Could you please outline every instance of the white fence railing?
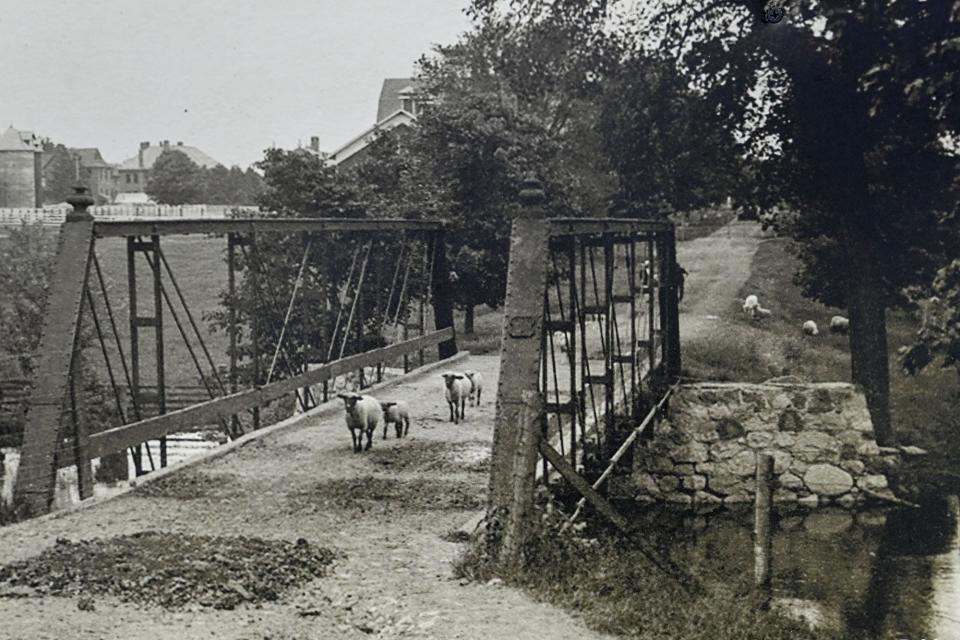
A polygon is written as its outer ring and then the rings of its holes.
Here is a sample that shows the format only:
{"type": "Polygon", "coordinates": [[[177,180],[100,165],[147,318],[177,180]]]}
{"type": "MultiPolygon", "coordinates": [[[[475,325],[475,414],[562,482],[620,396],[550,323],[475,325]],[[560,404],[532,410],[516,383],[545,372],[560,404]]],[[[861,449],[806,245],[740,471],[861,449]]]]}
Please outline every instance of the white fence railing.
{"type": "MultiPolygon", "coordinates": [[[[230,212],[238,209],[246,213],[256,212],[259,208],[252,206],[210,205],[199,204],[190,205],[127,204],[120,205],[107,205],[93,206],[88,209],[97,220],[128,220],[146,218],[226,218],[230,212]]],[[[53,226],[63,224],[67,212],[71,210],[70,205],[63,204],[41,208],[0,208],[0,226],[18,226],[24,223],[40,223],[53,226]]]]}

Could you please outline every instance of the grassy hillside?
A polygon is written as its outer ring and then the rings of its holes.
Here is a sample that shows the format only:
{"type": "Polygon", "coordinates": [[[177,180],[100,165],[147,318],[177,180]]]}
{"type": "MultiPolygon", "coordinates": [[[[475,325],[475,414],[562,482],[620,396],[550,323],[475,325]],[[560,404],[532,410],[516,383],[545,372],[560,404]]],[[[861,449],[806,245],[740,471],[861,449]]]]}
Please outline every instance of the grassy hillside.
{"type": "MultiPolygon", "coordinates": [[[[773,316],[760,322],[752,321],[743,314],[738,301],[732,301],[719,315],[717,331],[708,338],[683,344],[683,362],[686,375],[697,379],[760,381],[783,375],[794,375],[812,381],[848,381],[850,377],[849,338],[828,333],[829,319],[833,314],[846,315],[843,310],[830,308],[804,298],[791,280],[799,264],[789,252],[787,240],[774,238],[762,241],[752,264],[751,276],[741,291],[740,300],[748,294],[758,294],[762,305],[771,309],[773,316]],[[822,333],[814,338],[801,333],[801,324],[807,319],[816,321],[822,333]]],[[[934,452],[937,465],[952,469],[960,468],[960,379],[955,371],[932,368],[915,377],[905,375],[898,365],[897,348],[910,343],[918,327],[917,319],[905,312],[892,312],[887,315],[891,374],[891,407],[895,432],[900,441],[919,445],[934,452]]]]}

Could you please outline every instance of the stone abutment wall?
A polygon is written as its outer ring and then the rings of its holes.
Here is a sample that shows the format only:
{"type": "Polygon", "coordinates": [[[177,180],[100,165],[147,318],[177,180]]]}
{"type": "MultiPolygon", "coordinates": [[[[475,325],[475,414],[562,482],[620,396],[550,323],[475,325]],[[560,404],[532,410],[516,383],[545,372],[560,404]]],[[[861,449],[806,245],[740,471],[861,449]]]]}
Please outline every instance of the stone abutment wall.
{"type": "Polygon", "coordinates": [[[635,499],[648,502],[661,501],[691,505],[740,504],[754,500],[756,455],[761,452],[773,454],[775,461],[775,502],[816,506],[824,504],[856,505],[872,494],[890,495],[883,469],[894,462],[889,451],[878,448],[864,398],[853,385],[842,383],[797,384],[787,383],[703,383],[682,386],[670,401],[668,417],[658,425],[654,438],[636,445],[630,487],[635,499]]]}

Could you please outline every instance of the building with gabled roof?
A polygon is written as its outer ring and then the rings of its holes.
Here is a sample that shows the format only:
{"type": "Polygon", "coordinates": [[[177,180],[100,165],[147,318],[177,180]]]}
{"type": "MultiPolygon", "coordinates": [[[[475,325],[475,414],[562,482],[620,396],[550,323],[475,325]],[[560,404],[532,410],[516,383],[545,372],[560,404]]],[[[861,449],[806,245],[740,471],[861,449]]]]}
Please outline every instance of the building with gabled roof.
{"type": "Polygon", "coordinates": [[[33,132],[14,129],[12,125],[0,135],[0,208],[37,208],[42,201],[42,145],[38,137],[33,132]]]}
{"type": "Polygon", "coordinates": [[[77,180],[88,187],[92,196],[99,202],[112,202],[116,194],[115,181],[116,170],[115,166],[105,161],[98,148],[67,148],[75,163],[77,180]]]}
{"type": "Polygon", "coordinates": [[[348,168],[362,162],[367,154],[367,149],[379,133],[397,128],[413,126],[423,107],[429,101],[422,89],[422,83],[414,78],[388,78],[383,81],[378,101],[377,119],[375,123],[330,153],[327,161],[338,167],[348,168]]]}
{"type": "Polygon", "coordinates": [[[153,166],[157,159],[164,151],[171,150],[179,151],[185,154],[195,163],[203,168],[214,168],[220,163],[198,148],[184,144],[178,141],[175,145],[171,145],[169,140],[165,140],[153,146],[148,142],[141,142],[138,154],[122,162],[117,168],[115,182],[115,190],[119,193],[133,193],[144,192],[153,166]]]}

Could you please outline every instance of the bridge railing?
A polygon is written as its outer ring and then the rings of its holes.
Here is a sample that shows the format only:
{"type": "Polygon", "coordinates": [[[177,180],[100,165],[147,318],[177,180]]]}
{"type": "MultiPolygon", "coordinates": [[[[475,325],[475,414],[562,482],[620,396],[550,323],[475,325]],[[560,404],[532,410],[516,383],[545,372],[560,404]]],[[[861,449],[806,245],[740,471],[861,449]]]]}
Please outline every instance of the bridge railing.
{"type": "Polygon", "coordinates": [[[676,261],[674,225],[667,221],[613,218],[551,219],[544,217],[538,185],[533,181],[521,195],[524,200],[523,214],[513,221],[501,354],[501,364],[491,472],[491,507],[510,507],[516,495],[518,479],[528,476],[517,457],[526,442],[523,430],[530,417],[532,396],[536,398],[537,414],[542,440],[552,451],[541,457],[543,475],[560,462],[566,471],[584,473],[585,468],[602,470],[617,453],[622,435],[618,431],[618,421],[639,425],[680,374],[678,303],[681,275],[676,261]]]}
{"type": "Polygon", "coordinates": [[[33,360],[34,378],[29,397],[16,492],[35,514],[50,509],[57,469],[76,464],[81,498],[92,494],[91,458],[131,454],[137,474],[145,473],[142,449],[159,438],[159,457],[147,450],[146,460],[166,466],[165,435],[217,423],[232,439],[263,425],[261,410],[292,398],[304,411],[327,399],[337,377],[353,374],[361,388],[380,379],[383,368],[425,363],[425,353],[434,349],[441,360],[457,353],[442,221],[317,218],[259,218],[99,221],[86,211],[93,199],[79,192],[62,226],[51,278],[40,349],[33,360]],[[85,419],[80,388],[91,369],[98,371],[101,384],[113,398],[112,427],[98,431],[85,419]],[[207,393],[204,401],[180,407],[174,388],[184,384],[185,368],[207,393]],[[194,235],[177,263],[168,237],[194,235]],[[217,326],[221,344],[215,345],[207,323],[217,326]],[[115,274],[104,267],[104,255],[112,255],[115,274]],[[198,302],[207,304],[203,318],[194,312],[198,302]],[[212,271],[218,265],[226,271],[225,279],[212,271]],[[428,313],[433,315],[433,329],[427,329],[428,313]],[[115,303],[118,289],[127,300],[115,303]],[[212,244],[225,237],[225,247],[212,244]]]}

